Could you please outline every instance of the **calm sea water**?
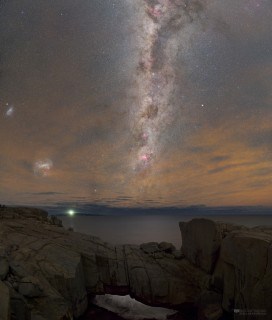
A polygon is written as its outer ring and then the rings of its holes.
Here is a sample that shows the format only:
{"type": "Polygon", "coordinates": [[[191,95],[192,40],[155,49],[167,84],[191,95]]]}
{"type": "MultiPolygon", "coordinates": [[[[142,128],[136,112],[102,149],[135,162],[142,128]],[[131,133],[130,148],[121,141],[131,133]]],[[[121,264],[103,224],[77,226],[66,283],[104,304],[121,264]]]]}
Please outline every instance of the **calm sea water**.
{"type": "MultiPolygon", "coordinates": [[[[181,236],[178,223],[181,221],[187,221],[200,216],[164,215],[155,215],[141,216],[133,215],[129,216],[76,216],[72,217],[64,216],[59,217],[62,219],[64,227],[73,227],[75,231],[92,235],[97,236],[107,242],[114,244],[139,244],[152,241],[158,242],[165,241],[173,243],[178,249],[181,245],[181,236]]],[[[268,225],[272,226],[272,216],[252,215],[235,216],[233,215],[225,216],[205,216],[205,218],[238,224],[240,224],[251,227],[261,225],[268,225]]]]}

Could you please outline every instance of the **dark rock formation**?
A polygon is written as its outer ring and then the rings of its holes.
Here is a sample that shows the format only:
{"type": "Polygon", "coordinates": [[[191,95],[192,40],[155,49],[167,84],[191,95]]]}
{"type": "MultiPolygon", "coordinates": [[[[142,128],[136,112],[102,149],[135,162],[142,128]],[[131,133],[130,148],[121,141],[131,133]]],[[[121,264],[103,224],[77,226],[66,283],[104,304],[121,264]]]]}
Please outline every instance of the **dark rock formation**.
{"type": "Polygon", "coordinates": [[[182,238],[182,248],[183,252],[188,260],[208,273],[212,273],[213,270],[219,255],[220,248],[223,238],[231,231],[244,228],[244,227],[235,225],[218,222],[201,218],[203,219],[194,219],[189,222],[180,222],[180,227],[182,238]]]}
{"type": "MultiPolygon", "coordinates": [[[[186,223],[180,223],[180,227],[182,235],[183,251],[187,259],[194,264],[211,275],[209,287],[210,294],[217,293],[223,298],[213,299],[209,302],[204,299],[205,303],[199,303],[207,310],[215,310],[219,313],[219,304],[223,310],[233,314],[234,309],[243,311],[243,319],[271,319],[272,309],[272,227],[256,227],[251,229],[240,226],[213,221],[205,219],[195,219],[186,223]]],[[[210,319],[214,319],[211,315],[210,319]]]]}
{"type": "Polygon", "coordinates": [[[127,245],[119,246],[112,246],[95,237],[65,230],[57,220],[47,216],[45,212],[34,209],[22,208],[1,211],[0,238],[0,252],[8,265],[9,273],[3,272],[3,286],[9,288],[10,294],[11,312],[19,319],[28,319],[40,316],[46,319],[70,319],[78,317],[83,314],[87,307],[87,294],[128,294],[149,305],[179,307],[190,305],[194,306],[207,280],[208,276],[185,259],[176,259],[175,255],[169,252],[174,248],[168,244],[156,244],[156,250],[148,250],[150,244],[142,246],[143,250],[138,246],[127,245]]]}
{"type": "Polygon", "coordinates": [[[88,310],[86,314],[81,318],[79,319],[90,320],[124,320],[123,318],[110,311],[106,310],[95,305],[91,304],[88,308],[88,310]]]}
{"type": "Polygon", "coordinates": [[[10,295],[8,287],[1,281],[0,282],[0,319],[3,320],[9,320],[10,318],[10,295]]]}
{"type": "Polygon", "coordinates": [[[87,310],[87,294],[128,294],[140,301],[150,305],[177,308],[181,310],[198,309],[199,319],[220,319],[224,311],[233,312],[233,308],[265,309],[269,316],[272,312],[272,248],[272,230],[257,228],[251,229],[218,223],[203,219],[197,219],[181,224],[183,243],[182,253],[169,243],[150,243],[139,246],[132,245],[112,246],[95,237],[65,230],[57,218],[48,217],[47,213],[41,210],[25,208],[6,208],[0,212],[0,319],[20,319],[53,320],[78,318],[87,310]]]}

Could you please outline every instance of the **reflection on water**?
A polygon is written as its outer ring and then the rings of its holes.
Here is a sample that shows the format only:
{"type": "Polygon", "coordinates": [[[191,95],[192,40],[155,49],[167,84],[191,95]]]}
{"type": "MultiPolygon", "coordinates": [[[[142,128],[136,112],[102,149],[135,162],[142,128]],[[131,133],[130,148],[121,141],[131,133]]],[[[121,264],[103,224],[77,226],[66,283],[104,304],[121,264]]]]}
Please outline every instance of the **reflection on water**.
{"type": "MultiPolygon", "coordinates": [[[[173,243],[178,249],[181,245],[181,237],[178,223],[181,221],[187,221],[200,216],[184,215],[128,215],[123,216],[75,216],[71,217],[65,216],[61,217],[64,227],[68,228],[72,226],[75,231],[92,235],[97,236],[106,241],[113,244],[140,244],[145,242],[154,241],[158,242],[165,241],[173,243]]],[[[250,227],[261,225],[272,225],[272,215],[261,216],[259,215],[227,215],[223,215],[219,216],[205,216],[205,218],[238,224],[241,224],[250,227]]]]}

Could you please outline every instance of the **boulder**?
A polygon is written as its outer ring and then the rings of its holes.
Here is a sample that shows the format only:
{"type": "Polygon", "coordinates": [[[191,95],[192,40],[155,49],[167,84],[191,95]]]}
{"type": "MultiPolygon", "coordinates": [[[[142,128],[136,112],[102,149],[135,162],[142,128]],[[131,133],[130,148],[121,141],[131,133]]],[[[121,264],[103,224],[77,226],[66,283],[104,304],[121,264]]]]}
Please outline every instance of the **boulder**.
{"type": "Polygon", "coordinates": [[[159,242],[159,246],[158,244],[160,250],[168,253],[172,253],[176,250],[175,246],[171,243],[165,242],[161,242],[160,244],[159,242]]]}
{"type": "Polygon", "coordinates": [[[218,256],[220,246],[222,239],[221,231],[217,224],[213,221],[205,219],[194,219],[189,222],[181,222],[180,227],[182,238],[182,248],[186,258],[195,265],[200,268],[209,273],[213,271],[214,266],[218,256]]]}
{"type": "Polygon", "coordinates": [[[161,251],[157,242],[147,242],[149,243],[144,243],[140,245],[141,250],[146,253],[149,254],[155,253],[161,251]]]}
{"type": "MultiPolygon", "coordinates": [[[[250,229],[205,219],[195,219],[186,223],[180,223],[183,241],[182,250],[176,250],[172,244],[163,242],[159,244],[155,242],[145,243],[140,246],[134,245],[113,246],[95,237],[65,230],[57,223],[49,222],[47,215],[28,208],[13,211],[10,207],[8,217],[3,210],[0,228],[0,261],[8,261],[8,273],[3,272],[4,281],[0,288],[0,297],[6,296],[7,288],[9,288],[11,310],[13,319],[73,319],[83,315],[87,307],[87,290],[91,295],[104,294],[130,295],[140,301],[153,306],[168,307],[181,310],[199,308],[199,319],[208,320],[217,320],[222,314],[222,310],[230,312],[235,308],[266,309],[268,314],[272,314],[272,233],[270,229],[255,228],[250,229]]],[[[8,305],[9,298],[4,301],[0,299],[2,304],[8,305]]]]}
{"type": "Polygon", "coordinates": [[[181,231],[182,241],[182,250],[185,256],[189,261],[195,265],[208,273],[212,273],[219,255],[219,251],[222,240],[228,233],[244,227],[231,224],[224,223],[202,218],[198,218],[192,220],[188,222],[180,222],[179,226],[181,231]]]}
{"type": "Polygon", "coordinates": [[[172,256],[173,255],[175,259],[181,259],[185,258],[185,256],[181,250],[175,250],[172,252],[172,256]]]}

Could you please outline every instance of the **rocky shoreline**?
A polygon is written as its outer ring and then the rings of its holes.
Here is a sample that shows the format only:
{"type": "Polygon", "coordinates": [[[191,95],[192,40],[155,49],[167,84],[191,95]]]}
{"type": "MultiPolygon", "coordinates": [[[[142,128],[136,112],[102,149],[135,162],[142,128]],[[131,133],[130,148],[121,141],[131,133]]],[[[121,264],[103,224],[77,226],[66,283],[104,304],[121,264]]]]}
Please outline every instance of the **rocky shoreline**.
{"type": "Polygon", "coordinates": [[[131,245],[113,246],[95,237],[66,230],[57,217],[49,216],[46,211],[30,208],[0,208],[0,319],[43,320],[77,319],[86,312],[88,305],[88,296],[102,294],[129,295],[146,304],[153,306],[167,307],[179,310],[181,314],[185,312],[193,312],[198,320],[210,320],[223,319],[229,315],[230,319],[241,316],[242,319],[272,319],[272,227],[260,227],[250,228],[203,219],[196,219],[180,224],[183,245],[180,251],[168,243],[149,243],[139,246],[131,245]]]}

